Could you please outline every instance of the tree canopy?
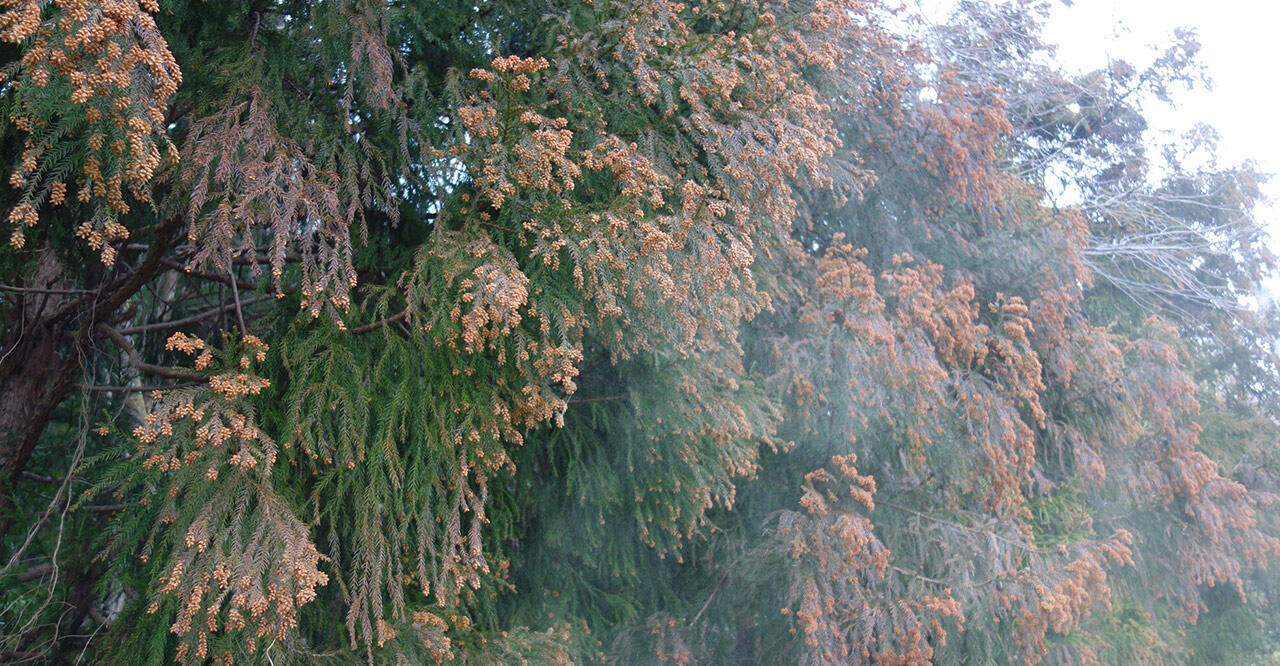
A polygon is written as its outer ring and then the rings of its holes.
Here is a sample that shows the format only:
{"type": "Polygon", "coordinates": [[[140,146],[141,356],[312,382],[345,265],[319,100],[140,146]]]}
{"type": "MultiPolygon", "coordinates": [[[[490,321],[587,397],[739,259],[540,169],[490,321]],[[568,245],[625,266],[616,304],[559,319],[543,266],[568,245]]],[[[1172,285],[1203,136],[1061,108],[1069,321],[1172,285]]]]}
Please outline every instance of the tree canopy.
{"type": "Polygon", "coordinates": [[[1257,290],[1276,263],[1256,211],[1264,178],[1251,164],[1219,165],[1208,127],[1159,147],[1150,141],[1144,111],[1201,82],[1193,33],[1181,33],[1154,62],[1076,74],[1056,69],[1040,36],[1044,3],[963,1],[941,26],[883,0],[467,0],[0,0],[0,203],[10,240],[0,254],[0,658],[16,663],[476,663],[584,664],[1259,663],[1280,656],[1280,589],[1267,568],[1280,553],[1280,377],[1276,314],[1257,290]]]}

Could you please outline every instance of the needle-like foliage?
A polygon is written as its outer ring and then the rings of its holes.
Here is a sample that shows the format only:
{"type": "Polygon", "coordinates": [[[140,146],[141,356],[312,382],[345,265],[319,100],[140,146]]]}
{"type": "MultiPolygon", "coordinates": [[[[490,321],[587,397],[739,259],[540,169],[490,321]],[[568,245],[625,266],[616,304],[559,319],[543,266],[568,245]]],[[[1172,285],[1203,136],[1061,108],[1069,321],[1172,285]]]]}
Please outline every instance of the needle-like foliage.
{"type": "Polygon", "coordinates": [[[1273,267],[1255,211],[1260,176],[1199,158],[1207,130],[1150,157],[1143,109],[1195,80],[1194,43],[1184,37],[1144,71],[1125,64],[1076,77],[1049,67],[1035,2],[960,3],[950,22],[931,27],[879,0],[373,2],[369,0],[0,0],[0,164],[9,174],[0,202],[11,231],[0,270],[0,662],[717,664],[1130,663],[1249,660],[1277,649],[1275,587],[1265,573],[1280,549],[1276,328],[1253,291],[1273,267]]]}

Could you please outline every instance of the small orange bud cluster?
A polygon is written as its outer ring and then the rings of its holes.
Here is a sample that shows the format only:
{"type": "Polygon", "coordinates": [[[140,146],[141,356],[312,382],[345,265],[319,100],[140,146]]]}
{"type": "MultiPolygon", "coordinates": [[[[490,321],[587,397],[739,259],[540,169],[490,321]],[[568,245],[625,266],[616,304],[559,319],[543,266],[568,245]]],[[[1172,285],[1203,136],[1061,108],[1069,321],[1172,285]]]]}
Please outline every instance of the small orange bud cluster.
{"type": "MultiPolygon", "coordinates": [[[[181,80],[181,73],[151,14],[158,10],[155,0],[112,0],[104,3],[87,0],[3,0],[0,4],[0,40],[24,47],[13,86],[20,96],[28,83],[33,89],[46,89],[54,76],[72,89],[67,101],[95,128],[87,140],[92,152],[86,159],[79,200],[100,199],[106,210],[77,232],[111,266],[115,257],[114,242],[128,238],[128,230],[114,221],[116,216],[130,211],[125,192],[141,202],[150,200],[149,184],[163,161],[162,148],[173,158],[173,148],[166,137],[165,111],[181,80]],[[104,146],[107,135],[113,139],[104,146]]],[[[33,132],[60,120],[31,115],[33,106],[24,103],[11,119],[22,130],[34,134],[25,144],[18,169],[10,175],[10,183],[23,191],[22,214],[9,220],[19,225],[10,238],[11,246],[23,247],[23,228],[34,225],[28,213],[46,193],[51,205],[64,202],[66,186],[60,182],[41,183],[41,161],[54,144],[33,132]]]]}

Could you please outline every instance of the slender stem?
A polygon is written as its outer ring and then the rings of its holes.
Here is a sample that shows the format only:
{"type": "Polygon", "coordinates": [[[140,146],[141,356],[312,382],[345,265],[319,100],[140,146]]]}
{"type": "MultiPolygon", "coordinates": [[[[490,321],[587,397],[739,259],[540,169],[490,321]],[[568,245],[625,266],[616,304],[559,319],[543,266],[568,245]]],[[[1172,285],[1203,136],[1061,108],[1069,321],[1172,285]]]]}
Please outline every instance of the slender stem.
{"type": "MultiPolygon", "coordinates": [[[[180,319],[153,323],[118,329],[119,334],[127,335],[142,333],[157,330],[176,328],[207,319],[218,315],[234,306],[232,303],[213,308],[197,314],[180,319]]],[[[263,295],[242,300],[240,304],[246,307],[273,298],[271,295],[263,295]]]]}
{"type": "Polygon", "coordinates": [[[176,384],[168,385],[143,385],[139,386],[119,385],[77,385],[76,389],[94,392],[119,392],[123,393],[134,392],[149,392],[159,390],[163,391],[199,385],[205,383],[202,381],[189,381],[176,384]]]}
{"type": "Polygon", "coordinates": [[[368,333],[383,327],[400,321],[406,318],[409,313],[405,310],[381,320],[350,329],[350,332],[355,335],[360,335],[368,333]]]}
{"type": "Polygon", "coordinates": [[[45,294],[54,295],[76,295],[91,294],[96,292],[91,290],[75,289],[54,289],[23,287],[5,284],[0,284],[0,291],[4,291],[18,293],[45,294]]]}
{"type": "Polygon", "coordinates": [[[241,335],[247,335],[248,331],[243,314],[236,277],[232,268],[228,265],[228,270],[230,278],[229,281],[232,291],[235,310],[241,333],[241,335]]]}

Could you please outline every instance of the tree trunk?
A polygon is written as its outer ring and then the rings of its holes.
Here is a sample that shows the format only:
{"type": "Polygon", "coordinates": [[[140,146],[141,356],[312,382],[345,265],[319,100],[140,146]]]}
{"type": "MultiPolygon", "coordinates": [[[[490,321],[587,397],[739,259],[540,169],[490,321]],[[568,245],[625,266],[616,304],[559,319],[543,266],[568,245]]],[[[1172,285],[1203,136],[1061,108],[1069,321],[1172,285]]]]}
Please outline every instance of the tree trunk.
{"type": "Polygon", "coordinates": [[[64,269],[52,252],[46,252],[6,322],[5,339],[0,364],[0,553],[4,553],[3,541],[16,517],[17,501],[15,494],[18,479],[25,468],[54,409],[66,396],[73,385],[78,364],[71,358],[63,358],[62,349],[68,342],[69,335],[62,323],[50,321],[50,317],[73,298],[65,291],[59,291],[64,269]]]}
{"type": "Polygon", "coordinates": [[[5,538],[18,516],[17,483],[55,409],[70,393],[81,367],[81,357],[77,350],[88,350],[92,343],[93,323],[109,322],[121,307],[148,282],[165,270],[163,259],[185,223],[185,216],[175,215],[156,225],[154,242],[134,269],[109,284],[91,299],[83,298],[87,293],[66,289],[65,268],[51,250],[46,250],[31,278],[17,293],[22,294],[6,320],[4,346],[0,358],[0,556],[5,554],[5,538]],[[72,316],[59,312],[73,305],[76,309],[72,316]],[[81,320],[76,328],[69,324],[81,320]]]}

